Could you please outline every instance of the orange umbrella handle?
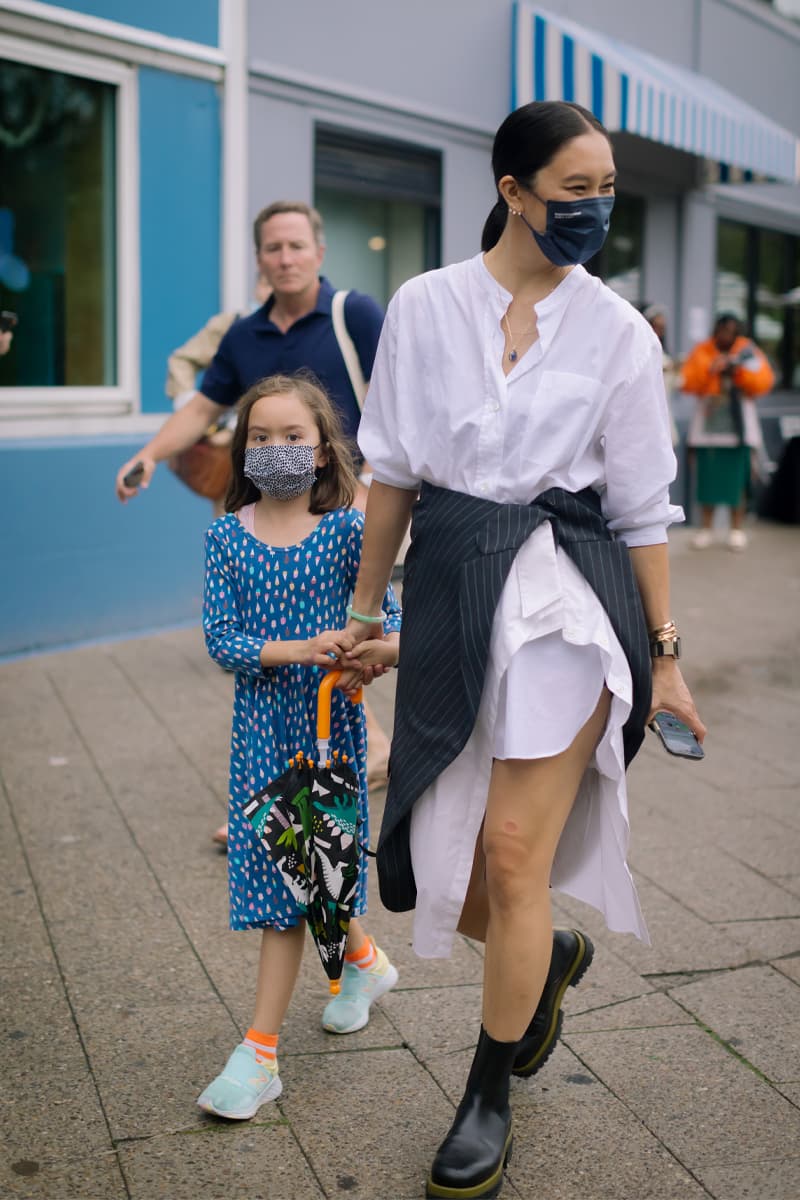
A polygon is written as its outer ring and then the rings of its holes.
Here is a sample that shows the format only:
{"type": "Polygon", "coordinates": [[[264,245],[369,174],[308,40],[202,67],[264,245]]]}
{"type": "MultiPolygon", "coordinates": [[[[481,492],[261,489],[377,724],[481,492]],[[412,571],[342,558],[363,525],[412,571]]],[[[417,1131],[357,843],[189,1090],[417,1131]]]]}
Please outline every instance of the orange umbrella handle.
{"type": "MultiPolygon", "coordinates": [[[[337,685],[342,673],[338,668],[325,673],[319,686],[318,697],[317,730],[318,741],[326,741],[330,740],[331,714],[331,700],[333,688],[337,685]]],[[[355,703],[360,703],[363,698],[363,689],[359,688],[350,699],[355,703]]]]}

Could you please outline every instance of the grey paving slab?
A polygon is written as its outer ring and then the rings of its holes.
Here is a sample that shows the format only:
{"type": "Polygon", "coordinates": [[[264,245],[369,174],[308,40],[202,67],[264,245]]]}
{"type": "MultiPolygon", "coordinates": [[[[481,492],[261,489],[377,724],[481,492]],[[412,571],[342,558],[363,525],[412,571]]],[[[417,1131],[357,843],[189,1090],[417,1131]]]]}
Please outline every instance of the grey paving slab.
{"type": "Polygon", "coordinates": [[[795,918],[782,918],[773,920],[724,922],[718,923],[716,927],[734,940],[746,946],[750,950],[754,960],[767,960],[792,954],[800,954],[800,920],[795,918]]]}
{"type": "Polygon", "coordinates": [[[101,1154],[113,1147],[91,1070],[53,960],[48,964],[28,964],[4,971],[0,983],[0,1044],[2,1048],[2,1082],[0,1086],[0,1140],[3,1146],[2,1169],[11,1171],[18,1194],[28,1176],[17,1176],[11,1165],[16,1162],[38,1163],[38,1169],[30,1176],[32,1194],[44,1194],[39,1172],[52,1182],[51,1170],[71,1175],[65,1164],[72,1162],[80,1175],[82,1163],[90,1156],[101,1154]]]}
{"type": "Polygon", "coordinates": [[[586,1066],[647,1125],[665,1146],[689,1170],[706,1165],[784,1155],[786,1146],[800,1140],[800,1112],[700,1028],[679,1027],[564,1035],[568,1045],[586,1066]]]}
{"type": "Polygon", "coordinates": [[[130,1200],[116,1152],[108,1151],[101,1154],[79,1153],[73,1158],[61,1158],[50,1161],[23,1158],[0,1162],[0,1196],[17,1200],[130,1200]]]}
{"type": "Polygon", "coordinates": [[[424,1062],[431,1056],[452,1053],[476,1045],[481,1021],[481,986],[477,984],[458,987],[418,989],[390,992],[383,1000],[383,1007],[390,1020],[419,1059],[424,1062]]]}
{"type": "Polygon", "coordinates": [[[194,1103],[207,1084],[220,1072],[240,1037],[227,1011],[219,1004],[177,1003],[170,1005],[131,1005],[100,1008],[81,1018],[81,1032],[113,1137],[119,1139],[149,1136],[167,1130],[199,1126],[204,1116],[194,1103]]]}
{"type": "Polygon", "coordinates": [[[281,1106],[327,1196],[346,1192],[359,1200],[373,1200],[383,1196],[398,1200],[417,1200],[423,1194],[424,1182],[434,1151],[453,1118],[453,1108],[434,1081],[408,1050],[393,1050],[335,1055],[294,1057],[287,1062],[281,1106]],[[342,1129],[351,1128],[353,1137],[342,1137],[342,1129]]]}
{"type": "Polygon", "coordinates": [[[777,1090],[791,1102],[796,1108],[800,1109],[800,1082],[788,1082],[784,1083],[778,1083],[776,1086],[777,1090]]]}
{"type": "Polygon", "coordinates": [[[170,913],[165,913],[161,918],[150,918],[146,937],[142,936],[141,924],[134,919],[120,921],[92,918],[80,925],[69,922],[52,922],[51,927],[52,936],[73,1004],[83,1014],[94,1008],[116,1004],[155,1005],[174,1000],[193,1004],[214,997],[213,985],[204,971],[184,933],[170,913]]]}
{"type": "Polygon", "coordinates": [[[700,1168],[697,1173],[701,1182],[717,1200],[796,1200],[800,1192],[800,1159],[795,1157],[777,1160],[764,1160],[750,1163],[724,1164],[717,1167],[700,1168]]]}
{"type": "Polygon", "coordinates": [[[630,859],[632,868],[660,887],[689,910],[709,922],[721,922],[739,919],[746,919],[800,916],[797,898],[728,854],[712,846],[662,847],[655,849],[635,848],[630,859]]]}
{"type": "Polygon", "coordinates": [[[777,959],[773,961],[772,966],[782,974],[800,984],[800,956],[792,956],[790,957],[777,959]]]}
{"type": "Polygon", "coordinates": [[[212,1123],[210,1118],[201,1130],[155,1137],[121,1146],[119,1156],[131,1200],[245,1200],[321,1200],[325,1195],[289,1127],[280,1121],[269,1121],[262,1116],[266,1109],[262,1107],[259,1120],[247,1123],[212,1123]]]}
{"type": "Polygon", "coordinates": [[[571,1014],[564,1028],[571,1034],[607,1030],[646,1028],[657,1026],[694,1024],[692,1017],[670,998],[659,991],[639,998],[611,1004],[588,1011],[571,1014]]]}
{"type": "Polygon", "coordinates": [[[794,874],[781,876],[781,882],[782,886],[795,895],[800,896],[800,874],[794,874]]]}
{"type": "Polygon", "coordinates": [[[201,669],[201,656],[207,657],[199,629],[193,654],[174,644],[168,636],[115,644],[107,650],[110,657],[177,744],[194,763],[219,800],[222,812],[227,804],[228,784],[228,767],[233,696],[233,677],[212,663],[213,670],[221,676],[223,687],[212,686],[212,677],[201,669]]]}
{"type": "Polygon", "coordinates": [[[705,978],[671,991],[671,996],[727,1042],[770,1079],[775,1081],[800,1080],[800,987],[768,966],[753,966],[705,978]]]}
{"type": "Polygon", "coordinates": [[[548,1087],[536,1086],[535,1081],[515,1081],[511,1092],[515,1135],[514,1152],[508,1176],[522,1196],[562,1200],[678,1200],[694,1200],[707,1194],[688,1172],[629,1108],[593,1077],[577,1059],[562,1047],[559,1053],[558,1070],[552,1061],[546,1068],[548,1087]]]}

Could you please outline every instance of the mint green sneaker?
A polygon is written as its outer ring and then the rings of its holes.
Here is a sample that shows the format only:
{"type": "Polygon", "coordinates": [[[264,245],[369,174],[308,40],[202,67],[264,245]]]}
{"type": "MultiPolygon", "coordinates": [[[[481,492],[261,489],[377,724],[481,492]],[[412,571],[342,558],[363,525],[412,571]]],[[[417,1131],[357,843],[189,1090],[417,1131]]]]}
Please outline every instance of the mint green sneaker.
{"type": "Polygon", "coordinates": [[[349,1034],[362,1028],[368,1024],[370,1005],[394,987],[398,980],[398,972],[381,949],[375,945],[378,960],[371,968],[364,970],[350,963],[344,963],[341,991],[328,1002],[322,1014],[322,1026],[326,1031],[337,1034],[349,1034]]]}
{"type": "Polygon", "coordinates": [[[233,1120],[246,1120],[252,1118],[263,1104],[278,1097],[283,1092],[277,1065],[271,1066],[256,1061],[255,1049],[241,1043],[233,1051],[222,1073],[208,1086],[197,1100],[197,1104],[206,1112],[233,1120]]]}

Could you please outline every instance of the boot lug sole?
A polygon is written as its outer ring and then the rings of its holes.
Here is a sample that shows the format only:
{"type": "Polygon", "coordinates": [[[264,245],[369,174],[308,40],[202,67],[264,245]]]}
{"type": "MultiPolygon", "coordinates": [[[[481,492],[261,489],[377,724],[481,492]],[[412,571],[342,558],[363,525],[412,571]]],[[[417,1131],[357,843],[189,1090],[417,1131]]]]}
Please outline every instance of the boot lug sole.
{"type": "Polygon", "coordinates": [[[560,1036],[563,1024],[563,1014],[560,1009],[567,986],[577,987],[593,961],[594,953],[594,945],[589,937],[576,930],[575,932],[583,943],[584,951],[580,959],[564,977],[556,993],[554,1007],[554,1020],[541,1047],[530,1061],[523,1066],[512,1068],[512,1075],[521,1078],[528,1078],[542,1068],[554,1051],[560,1036]]]}

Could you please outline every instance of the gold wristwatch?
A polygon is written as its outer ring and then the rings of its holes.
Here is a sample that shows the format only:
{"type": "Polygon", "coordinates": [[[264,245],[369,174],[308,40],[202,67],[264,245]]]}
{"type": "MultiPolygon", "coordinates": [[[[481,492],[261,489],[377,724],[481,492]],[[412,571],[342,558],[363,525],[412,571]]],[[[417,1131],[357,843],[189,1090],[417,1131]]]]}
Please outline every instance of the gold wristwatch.
{"type": "Polygon", "coordinates": [[[677,636],[669,640],[658,640],[650,642],[650,653],[652,659],[668,656],[672,657],[676,660],[680,659],[681,655],[681,638],[677,636]]]}

